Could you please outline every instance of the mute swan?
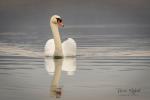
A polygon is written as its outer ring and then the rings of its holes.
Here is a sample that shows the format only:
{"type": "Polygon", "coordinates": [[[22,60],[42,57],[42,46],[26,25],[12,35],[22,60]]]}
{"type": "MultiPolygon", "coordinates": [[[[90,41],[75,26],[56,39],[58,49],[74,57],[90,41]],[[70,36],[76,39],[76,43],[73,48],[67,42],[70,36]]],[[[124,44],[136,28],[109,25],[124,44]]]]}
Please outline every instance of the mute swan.
{"type": "Polygon", "coordinates": [[[58,27],[62,27],[65,25],[63,25],[61,17],[57,15],[53,15],[50,20],[50,24],[54,39],[50,39],[46,42],[45,49],[45,56],[51,56],[55,58],[59,58],[68,57],[68,56],[71,57],[76,56],[76,42],[73,40],[75,39],[69,38],[67,40],[62,43],[61,44],[61,39],[58,27]]]}

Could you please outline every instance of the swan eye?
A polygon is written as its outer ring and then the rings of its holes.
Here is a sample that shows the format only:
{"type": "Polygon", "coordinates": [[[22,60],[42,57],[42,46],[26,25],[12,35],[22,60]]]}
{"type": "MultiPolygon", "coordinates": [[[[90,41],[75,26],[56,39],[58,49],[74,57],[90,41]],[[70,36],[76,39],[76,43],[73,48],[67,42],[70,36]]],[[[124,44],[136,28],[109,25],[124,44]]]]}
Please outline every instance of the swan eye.
{"type": "Polygon", "coordinates": [[[60,18],[56,18],[57,20],[57,22],[61,23],[62,21],[62,19],[60,18]]]}

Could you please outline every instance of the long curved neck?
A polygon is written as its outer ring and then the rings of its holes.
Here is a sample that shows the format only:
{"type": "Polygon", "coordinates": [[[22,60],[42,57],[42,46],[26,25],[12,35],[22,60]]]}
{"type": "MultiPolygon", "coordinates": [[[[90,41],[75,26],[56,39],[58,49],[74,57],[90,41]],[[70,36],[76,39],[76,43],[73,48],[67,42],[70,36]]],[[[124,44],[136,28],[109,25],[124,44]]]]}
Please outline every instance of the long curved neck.
{"type": "Polygon", "coordinates": [[[56,57],[62,57],[63,55],[62,49],[61,38],[59,33],[58,26],[57,24],[50,23],[50,24],[52,31],[54,39],[55,46],[55,50],[54,55],[56,57]]]}

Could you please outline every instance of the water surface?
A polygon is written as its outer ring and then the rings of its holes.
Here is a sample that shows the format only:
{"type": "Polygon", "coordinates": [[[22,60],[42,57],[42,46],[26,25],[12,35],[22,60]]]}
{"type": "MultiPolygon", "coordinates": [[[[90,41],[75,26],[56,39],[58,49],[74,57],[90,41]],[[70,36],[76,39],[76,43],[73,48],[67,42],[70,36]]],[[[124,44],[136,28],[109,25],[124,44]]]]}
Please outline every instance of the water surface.
{"type": "Polygon", "coordinates": [[[43,55],[43,50],[45,43],[48,38],[52,38],[51,33],[45,33],[41,34],[40,32],[27,33],[11,32],[0,33],[0,37],[0,98],[3,100],[42,100],[55,100],[56,98],[62,100],[79,100],[83,99],[90,100],[92,99],[97,100],[104,99],[119,100],[123,100],[127,99],[131,100],[148,100],[150,97],[150,55],[150,36],[147,32],[149,31],[149,26],[142,26],[130,25],[130,27],[127,25],[119,25],[115,26],[111,25],[107,26],[103,25],[95,26],[83,26],[68,26],[61,30],[62,36],[62,41],[69,37],[71,37],[75,39],[77,43],[77,57],[60,60],[54,60],[50,58],[45,58],[43,55]],[[146,33],[134,31],[136,30],[140,30],[146,32],[146,33]]]}

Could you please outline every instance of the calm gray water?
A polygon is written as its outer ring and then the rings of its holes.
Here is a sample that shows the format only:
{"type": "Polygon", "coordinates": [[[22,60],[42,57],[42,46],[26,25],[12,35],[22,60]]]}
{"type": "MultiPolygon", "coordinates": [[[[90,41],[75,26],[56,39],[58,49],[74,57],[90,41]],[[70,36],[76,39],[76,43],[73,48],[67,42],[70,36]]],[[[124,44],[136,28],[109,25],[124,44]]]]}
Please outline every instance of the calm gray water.
{"type": "Polygon", "coordinates": [[[77,58],[70,58],[62,60],[54,60],[50,58],[43,58],[43,48],[45,43],[48,38],[52,38],[51,33],[40,33],[36,32],[32,33],[21,33],[9,32],[0,34],[0,98],[3,100],[53,100],[57,99],[64,100],[80,100],[84,99],[89,100],[93,99],[96,100],[104,99],[119,100],[149,100],[150,96],[150,35],[134,31],[135,29],[147,32],[150,30],[149,26],[124,25],[112,26],[113,25],[105,26],[88,26],[67,26],[63,29],[61,29],[62,35],[63,40],[68,37],[72,37],[76,40],[78,48],[77,49],[77,58]]]}

